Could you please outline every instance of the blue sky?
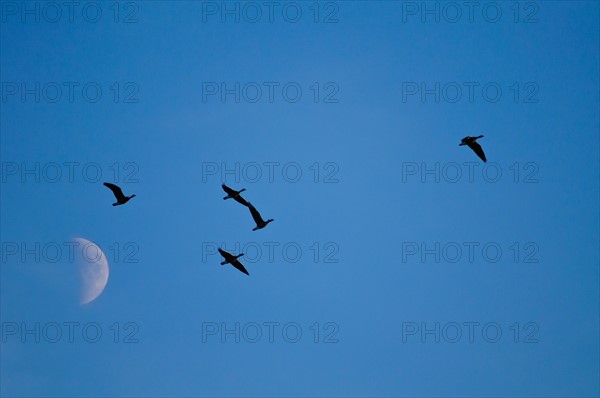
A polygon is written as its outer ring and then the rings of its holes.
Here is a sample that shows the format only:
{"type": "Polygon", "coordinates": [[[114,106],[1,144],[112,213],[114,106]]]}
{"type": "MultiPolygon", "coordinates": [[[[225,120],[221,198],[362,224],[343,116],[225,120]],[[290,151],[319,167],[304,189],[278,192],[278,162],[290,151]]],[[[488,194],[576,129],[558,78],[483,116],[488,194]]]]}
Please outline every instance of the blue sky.
{"type": "Polygon", "coordinates": [[[3,2],[0,28],[2,217],[0,392],[3,396],[599,396],[599,7],[597,2],[482,3],[472,11],[458,2],[460,17],[444,2],[276,2],[272,13],[262,2],[236,3],[207,2],[82,3],[70,16],[68,8],[53,9],[44,3],[3,2]],[[78,305],[76,266],[65,248],[77,236],[95,242],[109,258],[110,278],[101,296],[86,306],[78,305]],[[232,201],[223,201],[222,181],[237,189],[274,223],[257,232],[247,209],[232,201]],[[250,277],[220,263],[215,246],[247,253],[242,259],[250,277]],[[489,162],[484,166],[470,149],[458,146],[462,137],[479,134],[489,162]],[[118,208],[103,181],[114,182],[136,198],[118,208]]]}

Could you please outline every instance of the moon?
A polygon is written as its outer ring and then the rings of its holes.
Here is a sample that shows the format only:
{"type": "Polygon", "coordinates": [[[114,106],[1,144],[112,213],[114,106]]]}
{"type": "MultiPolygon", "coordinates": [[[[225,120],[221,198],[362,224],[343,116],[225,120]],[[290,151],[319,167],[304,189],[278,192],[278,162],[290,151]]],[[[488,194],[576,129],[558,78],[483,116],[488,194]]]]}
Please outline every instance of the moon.
{"type": "Polygon", "coordinates": [[[109,276],[109,269],[108,262],[105,255],[97,244],[83,238],[73,238],[78,244],[75,248],[75,252],[77,253],[76,260],[78,270],[81,281],[80,300],[81,305],[87,304],[98,298],[104,290],[107,284],[109,276]]]}

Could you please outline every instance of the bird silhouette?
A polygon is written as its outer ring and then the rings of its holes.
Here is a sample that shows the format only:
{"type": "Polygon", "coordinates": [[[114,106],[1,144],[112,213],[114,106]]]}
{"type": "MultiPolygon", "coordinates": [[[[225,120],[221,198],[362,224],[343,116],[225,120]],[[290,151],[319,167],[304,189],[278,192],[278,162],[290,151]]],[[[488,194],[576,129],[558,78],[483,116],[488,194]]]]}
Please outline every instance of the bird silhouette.
{"type": "Polygon", "coordinates": [[[256,209],[251,203],[247,203],[250,210],[252,216],[256,224],[256,227],[252,229],[255,231],[261,229],[267,226],[270,222],[274,221],[273,219],[269,219],[266,221],[263,220],[260,214],[256,209]]]}
{"type": "Polygon", "coordinates": [[[225,251],[220,248],[218,248],[219,253],[224,257],[225,261],[224,261],[220,263],[221,265],[230,264],[234,266],[237,269],[247,275],[249,275],[248,271],[245,268],[239,261],[238,258],[244,255],[245,254],[241,253],[238,255],[233,255],[230,253],[225,251]]]}
{"type": "Polygon", "coordinates": [[[121,188],[116,185],[110,183],[104,182],[104,186],[108,187],[113,193],[117,201],[117,202],[112,204],[113,206],[122,205],[126,203],[131,199],[136,196],[135,194],[130,196],[125,196],[122,191],[121,188]]]}
{"type": "Polygon", "coordinates": [[[244,188],[239,191],[237,191],[229,187],[224,184],[222,184],[223,191],[224,190],[227,194],[228,195],[223,198],[224,200],[232,198],[239,203],[245,206],[248,206],[248,202],[241,196],[241,192],[245,191],[247,189],[244,188]]]}
{"type": "Polygon", "coordinates": [[[479,158],[485,162],[487,162],[486,157],[482,148],[479,143],[476,142],[477,139],[484,137],[485,136],[481,135],[476,137],[468,136],[462,139],[460,144],[459,145],[459,146],[466,145],[470,148],[476,153],[479,158]]]}

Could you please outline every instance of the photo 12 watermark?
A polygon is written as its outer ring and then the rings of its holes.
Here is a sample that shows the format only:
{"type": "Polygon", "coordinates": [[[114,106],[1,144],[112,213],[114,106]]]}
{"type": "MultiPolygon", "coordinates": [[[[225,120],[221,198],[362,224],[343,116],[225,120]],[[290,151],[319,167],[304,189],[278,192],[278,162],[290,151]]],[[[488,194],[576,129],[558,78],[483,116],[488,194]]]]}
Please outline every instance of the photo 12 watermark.
{"type": "Polygon", "coordinates": [[[135,104],[140,102],[140,87],[136,82],[128,81],[97,82],[93,81],[48,81],[44,82],[36,81],[2,81],[0,97],[2,104],[10,103],[33,104],[82,103],[93,104],[103,102],[108,102],[128,104],[135,104]]]}
{"type": "Polygon", "coordinates": [[[139,343],[139,336],[140,328],[138,323],[132,321],[107,323],[94,322],[62,321],[38,322],[25,322],[8,321],[0,323],[0,333],[2,344],[12,341],[28,344],[50,343],[53,344],[60,343],[79,344],[83,343],[90,344],[105,342],[119,344],[132,344],[139,343]]]}
{"type": "Polygon", "coordinates": [[[458,82],[456,81],[444,82],[403,81],[401,88],[401,93],[402,103],[443,103],[447,104],[466,103],[485,103],[489,104],[493,103],[510,102],[518,104],[535,104],[540,102],[539,96],[540,86],[534,81],[504,83],[489,81],[482,82],[478,81],[468,81],[458,82]]]}
{"type": "Polygon", "coordinates": [[[112,242],[105,246],[104,252],[98,245],[83,239],[74,239],[67,241],[59,242],[53,241],[49,242],[31,241],[1,241],[0,246],[1,263],[38,264],[55,264],[59,263],[82,264],[95,264],[104,259],[113,264],[139,264],[140,246],[135,242],[112,242]]]}
{"type": "Polygon", "coordinates": [[[289,343],[293,344],[305,342],[320,344],[336,344],[340,341],[338,334],[340,330],[338,323],[334,322],[315,322],[308,324],[291,321],[286,322],[274,321],[239,322],[226,322],[204,321],[202,325],[201,337],[203,343],[218,342],[222,344],[231,343],[267,343],[274,344],[289,343]]]}
{"type": "Polygon", "coordinates": [[[540,247],[535,241],[502,243],[491,241],[482,242],[478,241],[465,241],[461,242],[453,241],[446,242],[436,241],[402,241],[401,246],[401,262],[405,264],[416,263],[425,264],[454,263],[465,262],[470,264],[479,263],[497,264],[495,263],[536,264],[540,262],[540,247]]]}
{"type": "Polygon", "coordinates": [[[492,321],[482,322],[473,321],[429,322],[412,322],[402,322],[401,330],[401,339],[402,343],[412,343],[431,344],[468,342],[469,344],[480,343],[498,343],[502,341],[527,344],[538,343],[540,327],[536,322],[528,322],[522,323],[518,322],[506,323],[492,321]]]}
{"type": "MultiPolygon", "coordinates": [[[[514,162],[506,164],[495,162],[426,162],[406,161],[401,163],[401,179],[402,183],[413,183],[434,184],[447,183],[451,184],[460,183],[496,183],[505,182],[519,184],[536,184],[540,182],[540,167],[538,163],[534,162],[514,162]]],[[[467,155],[471,156],[472,152],[467,155]]]]}
{"type": "Polygon", "coordinates": [[[335,184],[340,182],[340,167],[338,163],[329,161],[323,162],[302,163],[293,161],[285,162],[278,161],[222,162],[207,161],[202,163],[201,173],[202,179],[202,183],[231,181],[237,183],[300,183],[302,180],[314,183],[335,184]]]}
{"type": "Polygon", "coordinates": [[[401,23],[443,23],[447,24],[466,23],[472,24],[479,23],[495,24],[505,22],[516,24],[535,24],[539,22],[540,8],[540,3],[531,1],[508,1],[499,2],[491,1],[401,1],[401,23]]]}
{"type": "Polygon", "coordinates": [[[201,1],[201,7],[202,23],[244,23],[248,24],[261,23],[284,23],[295,24],[306,21],[316,24],[335,24],[339,22],[340,3],[329,1],[235,1],[201,1]]]}
{"type": "Polygon", "coordinates": [[[340,87],[337,83],[332,81],[322,82],[315,81],[308,84],[292,81],[285,81],[241,82],[237,81],[229,82],[206,81],[202,83],[202,103],[279,103],[291,103],[308,102],[330,104],[340,103],[339,97],[340,87]]]}
{"type": "Polygon", "coordinates": [[[0,1],[1,20],[3,24],[17,23],[26,24],[38,24],[42,23],[53,24],[58,24],[62,23],[71,24],[77,23],[96,24],[103,21],[108,21],[115,24],[135,24],[140,22],[140,3],[132,1],[10,1],[0,1]]]}
{"type": "Polygon", "coordinates": [[[114,162],[110,164],[102,164],[98,162],[59,161],[37,162],[22,162],[6,161],[1,163],[0,169],[2,183],[49,183],[53,184],[58,183],[98,183],[104,181],[108,181],[116,183],[138,183],[140,167],[138,163],[129,161],[123,162],[114,162]]]}
{"type": "Polygon", "coordinates": [[[201,249],[201,260],[203,264],[209,264],[219,262],[223,259],[218,251],[219,247],[225,251],[238,254],[242,253],[245,255],[239,260],[252,264],[295,264],[301,262],[311,262],[317,264],[335,264],[340,262],[338,257],[340,249],[339,245],[333,241],[320,242],[316,241],[307,243],[290,241],[285,242],[269,241],[267,242],[202,242],[201,249]]]}

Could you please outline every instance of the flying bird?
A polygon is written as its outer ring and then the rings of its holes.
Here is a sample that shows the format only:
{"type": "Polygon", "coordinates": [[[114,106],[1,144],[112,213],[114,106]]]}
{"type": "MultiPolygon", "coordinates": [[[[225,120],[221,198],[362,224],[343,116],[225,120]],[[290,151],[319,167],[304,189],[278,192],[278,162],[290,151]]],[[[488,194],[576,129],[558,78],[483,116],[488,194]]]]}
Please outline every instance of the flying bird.
{"type": "Polygon", "coordinates": [[[263,220],[260,214],[256,209],[251,203],[247,203],[253,218],[256,224],[256,227],[252,230],[255,231],[261,229],[267,226],[270,222],[274,221],[273,219],[269,219],[266,221],[263,220]]]}
{"type": "Polygon", "coordinates": [[[487,162],[486,157],[482,148],[476,141],[476,140],[485,136],[481,135],[476,137],[468,136],[462,139],[460,144],[459,145],[459,146],[466,145],[474,151],[480,159],[481,159],[485,162],[487,162]]]}
{"type": "Polygon", "coordinates": [[[225,261],[224,261],[219,264],[223,265],[228,264],[228,263],[232,265],[237,269],[247,275],[249,275],[248,271],[245,268],[239,261],[238,258],[244,255],[243,253],[242,253],[238,255],[232,255],[232,254],[225,251],[220,248],[218,248],[219,253],[224,257],[225,261]]]}
{"type": "Polygon", "coordinates": [[[239,203],[245,206],[248,206],[248,202],[241,196],[241,192],[245,191],[247,189],[244,188],[239,191],[237,191],[229,187],[224,184],[222,184],[223,191],[224,190],[227,194],[228,195],[223,198],[224,200],[232,198],[239,203]]]}
{"type": "Polygon", "coordinates": [[[136,196],[135,194],[130,196],[125,196],[122,191],[121,188],[116,185],[110,183],[104,182],[104,186],[108,187],[113,193],[117,201],[117,202],[112,204],[113,206],[122,205],[126,203],[132,198],[136,196]]]}

